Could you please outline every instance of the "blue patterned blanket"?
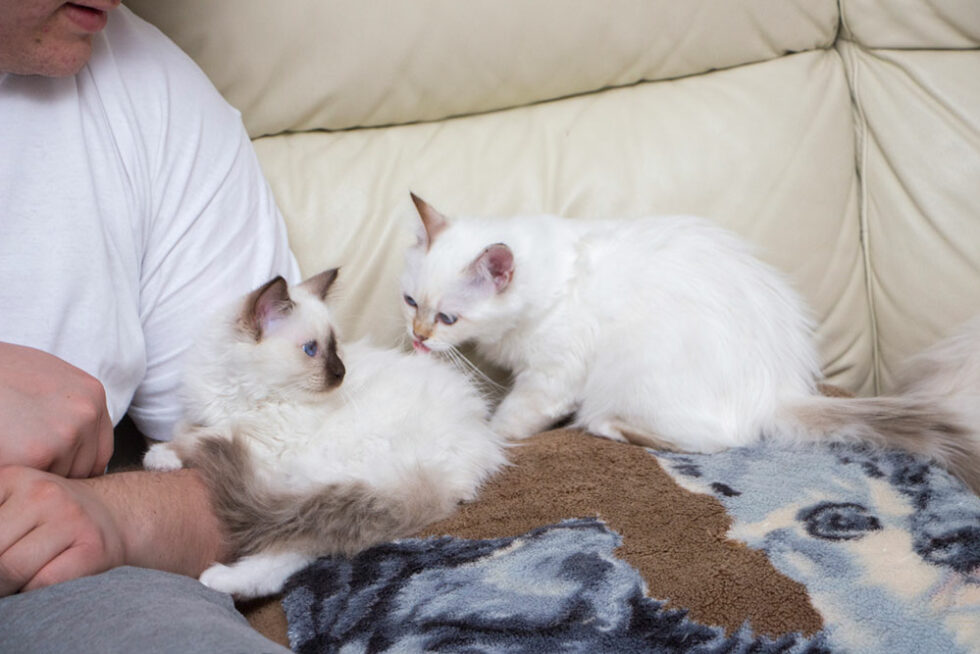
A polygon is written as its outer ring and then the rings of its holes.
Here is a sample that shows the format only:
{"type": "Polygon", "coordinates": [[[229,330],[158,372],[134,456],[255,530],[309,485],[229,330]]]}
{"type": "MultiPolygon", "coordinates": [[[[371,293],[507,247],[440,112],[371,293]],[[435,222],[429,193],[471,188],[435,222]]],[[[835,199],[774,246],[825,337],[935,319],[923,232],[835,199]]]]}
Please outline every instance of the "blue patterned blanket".
{"type": "Polygon", "coordinates": [[[980,652],[980,499],[941,469],[905,454],[839,446],[794,450],[762,445],[709,455],[659,453],[560,430],[536,437],[516,453],[515,465],[489,486],[481,499],[421,537],[383,544],[350,559],[325,557],[291,579],[283,600],[291,646],[298,652],[486,652],[491,653],[782,652],[937,653],[980,652]]]}

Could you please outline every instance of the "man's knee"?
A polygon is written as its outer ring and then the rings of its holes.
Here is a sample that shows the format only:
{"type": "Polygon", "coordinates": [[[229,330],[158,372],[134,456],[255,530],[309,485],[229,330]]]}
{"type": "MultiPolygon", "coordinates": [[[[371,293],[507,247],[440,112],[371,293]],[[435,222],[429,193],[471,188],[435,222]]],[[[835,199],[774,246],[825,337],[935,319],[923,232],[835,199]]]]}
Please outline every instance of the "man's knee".
{"type": "Polygon", "coordinates": [[[89,651],[114,652],[146,651],[161,652],[284,652],[289,651],[256,633],[236,609],[230,596],[209,589],[194,579],[169,573],[139,568],[121,567],[102,574],[0,599],[0,640],[9,651],[51,653],[89,651]]]}

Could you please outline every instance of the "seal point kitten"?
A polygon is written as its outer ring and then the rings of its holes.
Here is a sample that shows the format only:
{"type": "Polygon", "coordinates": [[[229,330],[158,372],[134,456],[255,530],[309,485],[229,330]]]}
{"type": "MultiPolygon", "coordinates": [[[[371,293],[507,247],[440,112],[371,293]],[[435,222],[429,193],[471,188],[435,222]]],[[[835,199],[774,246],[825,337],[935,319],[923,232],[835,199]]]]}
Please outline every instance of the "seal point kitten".
{"type": "Polygon", "coordinates": [[[451,514],[458,502],[475,499],[481,484],[505,463],[505,443],[487,425],[488,404],[467,376],[435,360],[372,346],[365,342],[342,344],[325,299],[338,274],[333,268],[290,288],[282,277],[276,277],[215,317],[190,354],[182,390],[185,414],[172,441],[151,446],[143,462],[150,469],[197,468],[208,485],[216,513],[226,530],[235,561],[229,565],[215,564],[200,576],[205,585],[245,598],[277,593],[288,576],[320,555],[351,555],[374,544],[414,534],[426,525],[451,514]]]}

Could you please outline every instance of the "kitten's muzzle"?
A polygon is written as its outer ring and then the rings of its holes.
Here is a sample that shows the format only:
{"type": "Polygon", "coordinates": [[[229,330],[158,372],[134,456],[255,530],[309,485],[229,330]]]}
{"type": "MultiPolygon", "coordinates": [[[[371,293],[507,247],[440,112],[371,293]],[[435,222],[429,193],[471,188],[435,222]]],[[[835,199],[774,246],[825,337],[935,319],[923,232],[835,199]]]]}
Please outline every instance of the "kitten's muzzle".
{"type": "Polygon", "coordinates": [[[336,340],[332,335],[327,348],[324,365],[325,379],[325,386],[329,389],[334,388],[340,385],[346,373],[345,365],[338,355],[337,350],[336,340]]]}

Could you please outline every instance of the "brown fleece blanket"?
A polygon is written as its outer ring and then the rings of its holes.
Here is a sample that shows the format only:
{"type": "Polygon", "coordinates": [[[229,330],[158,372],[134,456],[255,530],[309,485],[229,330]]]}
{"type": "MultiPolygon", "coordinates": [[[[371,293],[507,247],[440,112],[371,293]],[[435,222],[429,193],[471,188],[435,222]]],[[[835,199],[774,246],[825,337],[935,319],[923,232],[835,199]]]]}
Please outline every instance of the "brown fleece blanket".
{"type": "MultiPolygon", "coordinates": [[[[732,522],[721,503],[713,497],[692,493],[679,486],[643,448],[592,437],[567,429],[540,434],[512,450],[512,465],[487,485],[478,501],[462,506],[457,514],[426,529],[422,536],[451,535],[474,540],[518,536],[539,526],[577,517],[597,516],[624,538],[618,554],[642,573],[645,579],[656,580],[657,597],[669,598],[670,606],[689,609],[692,618],[704,623],[723,625],[734,632],[747,618],[763,633],[775,635],[790,632],[816,633],[822,625],[820,617],[810,604],[805,588],[779,573],[762,553],[726,537],[732,522]]],[[[278,597],[242,605],[251,625],[273,640],[288,645],[285,616],[278,597]]]]}
{"type": "Polygon", "coordinates": [[[355,651],[415,651],[424,641],[426,651],[552,651],[559,643],[570,651],[781,651],[951,652],[980,650],[980,500],[937,466],[900,453],[833,445],[797,450],[764,444],[711,455],[663,453],[563,429],[536,435],[511,450],[512,464],[488,483],[477,500],[413,538],[369,550],[351,560],[325,558],[289,582],[284,595],[240,606],[254,628],[299,652],[336,651],[345,644],[355,651]],[[565,578],[575,564],[585,566],[575,581],[586,584],[558,604],[578,608],[546,617],[521,615],[522,598],[565,578]],[[639,584],[633,596],[616,589],[633,574],[639,584]],[[565,556],[556,579],[544,571],[565,556]],[[577,543],[611,542],[576,553],[577,543]],[[503,565],[517,551],[528,559],[518,564],[503,565]],[[608,568],[619,572],[591,578],[591,571],[608,568]],[[499,581],[514,570],[527,579],[499,581]],[[362,598],[376,596],[378,601],[365,609],[362,598]],[[378,570],[401,570],[381,580],[378,570]],[[500,621],[500,606],[508,606],[506,620],[500,621]]]}
{"type": "MultiPolygon", "coordinates": [[[[512,465],[488,484],[478,501],[462,506],[455,515],[426,529],[422,536],[452,535],[469,539],[483,539],[518,536],[538,526],[557,523],[567,518],[597,516],[624,537],[618,553],[648,578],[657,580],[658,596],[670,598],[669,604],[689,609],[693,618],[708,624],[721,624],[735,631],[747,617],[764,633],[775,634],[799,631],[814,634],[821,626],[821,619],[809,603],[805,589],[774,569],[764,554],[725,537],[732,523],[718,499],[682,489],[643,448],[625,445],[565,429],[538,435],[512,450],[512,465]]],[[[286,621],[277,597],[246,606],[246,615],[257,630],[286,645],[286,621]]]]}

